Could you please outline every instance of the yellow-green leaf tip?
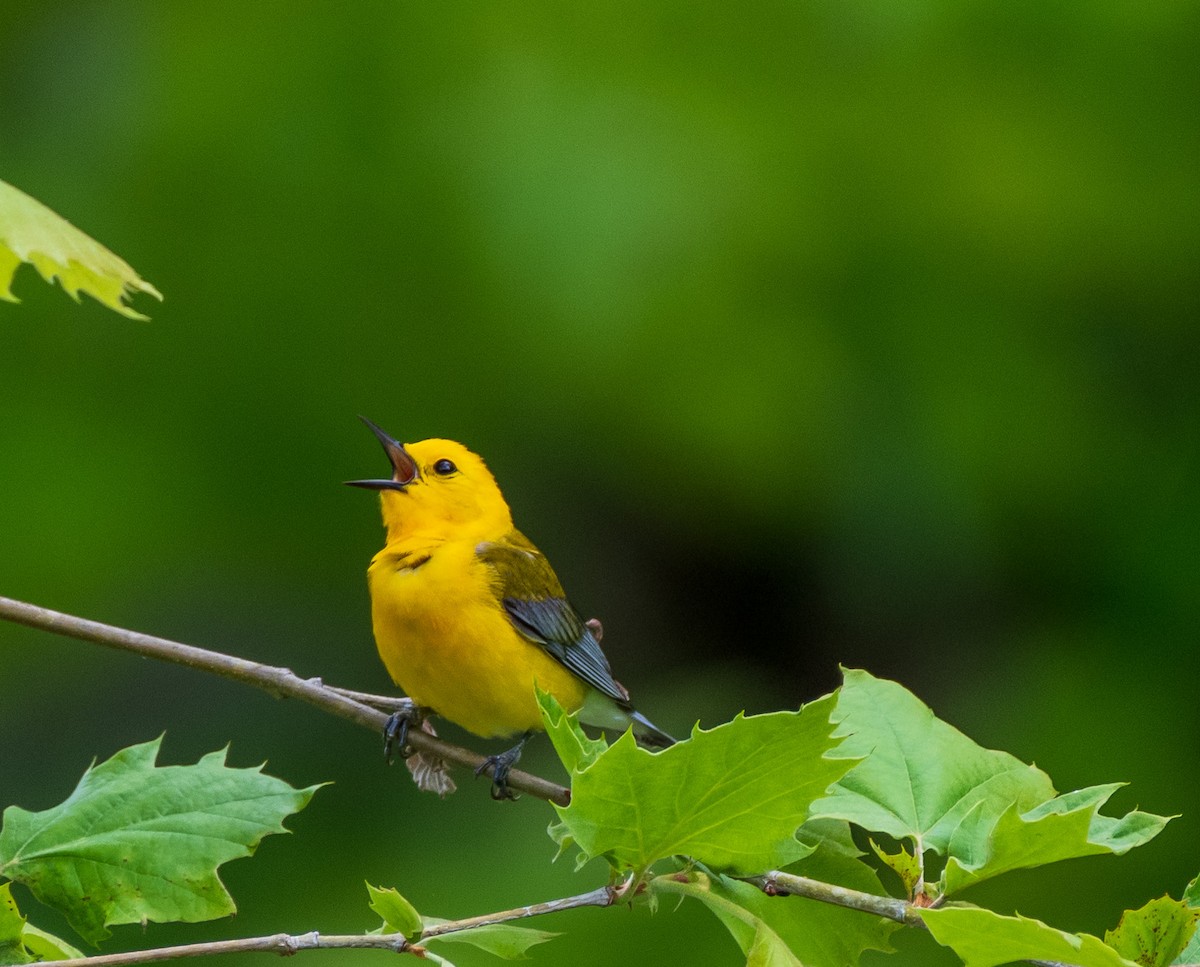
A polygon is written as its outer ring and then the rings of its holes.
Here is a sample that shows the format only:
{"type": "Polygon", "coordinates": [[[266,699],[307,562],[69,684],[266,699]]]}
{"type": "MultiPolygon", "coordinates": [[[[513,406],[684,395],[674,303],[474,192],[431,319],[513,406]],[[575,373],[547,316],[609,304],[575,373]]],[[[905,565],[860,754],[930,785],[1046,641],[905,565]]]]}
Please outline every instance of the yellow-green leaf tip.
{"type": "Polygon", "coordinates": [[[146,293],[162,300],[161,293],[118,256],[79,230],[41,203],[5,182],[0,181],[0,300],[18,302],[11,289],[12,278],[22,262],[32,264],[48,283],[57,279],[64,290],[78,302],[80,292],[85,292],[127,318],[144,320],[148,318],[125,303],[137,293],[146,293]]]}

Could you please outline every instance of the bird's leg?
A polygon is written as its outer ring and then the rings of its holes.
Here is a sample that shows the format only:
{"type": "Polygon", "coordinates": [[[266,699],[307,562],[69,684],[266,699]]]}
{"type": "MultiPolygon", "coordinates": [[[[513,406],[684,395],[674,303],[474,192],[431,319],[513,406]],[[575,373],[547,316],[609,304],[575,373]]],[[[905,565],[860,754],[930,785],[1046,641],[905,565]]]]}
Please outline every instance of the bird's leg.
{"type": "Polygon", "coordinates": [[[514,747],[500,754],[488,756],[475,770],[476,777],[489,769],[492,780],[491,795],[494,800],[515,800],[519,798],[509,790],[507,783],[507,777],[512,768],[520,759],[524,746],[533,732],[526,732],[514,747]]]}
{"type": "Polygon", "coordinates": [[[420,726],[428,714],[428,710],[413,704],[410,709],[393,712],[386,721],[383,732],[385,759],[391,765],[394,750],[398,751],[401,757],[405,758],[412,753],[407,746],[407,738],[410,727],[414,725],[420,726]]]}

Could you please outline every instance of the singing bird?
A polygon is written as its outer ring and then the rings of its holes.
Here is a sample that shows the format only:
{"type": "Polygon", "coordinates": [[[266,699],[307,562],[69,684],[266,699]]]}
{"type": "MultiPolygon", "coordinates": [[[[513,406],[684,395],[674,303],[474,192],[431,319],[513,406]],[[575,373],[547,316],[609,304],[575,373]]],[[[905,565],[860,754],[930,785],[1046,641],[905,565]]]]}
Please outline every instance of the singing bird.
{"type": "Polygon", "coordinates": [[[421,708],[432,711],[481,737],[521,737],[515,747],[484,762],[492,771],[494,798],[512,798],[505,780],[531,733],[543,728],[534,690],[535,684],[588,725],[617,730],[632,728],[635,738],[647,747],[666,747],[675,741],[632,707],[627,690],[614,679],[591,622],[585,622],[572,607],[547,559],[514,525],[510,509],[483,459],[458,442],[434,438],[405,446],[362,417],[379,440],[392,465],[392,478],[348,481],[349,485],[378,490],[387,542],[368,569],[374,632],[379,654],[394,682],[421,708]]]}

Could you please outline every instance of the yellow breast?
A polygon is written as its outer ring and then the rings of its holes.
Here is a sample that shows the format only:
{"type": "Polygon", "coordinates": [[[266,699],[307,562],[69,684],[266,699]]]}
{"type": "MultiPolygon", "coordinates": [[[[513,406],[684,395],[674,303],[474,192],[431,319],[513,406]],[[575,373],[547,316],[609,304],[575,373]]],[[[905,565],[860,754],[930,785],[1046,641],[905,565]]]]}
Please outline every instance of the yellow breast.
{"type": "Polygon", "coordinates": [[[500,604],[488,568],[477,559],[473,542],[407,542],[387,547],[375,557],[368,572],[372,603],[374,632],[379,653],[393,680],[418,704],[481,736],[507,736],[542,728],[534,692],[534,684],[551,693],[570,712],[582,706],[589,687],[538,646],[517,634],[500,604]]]}

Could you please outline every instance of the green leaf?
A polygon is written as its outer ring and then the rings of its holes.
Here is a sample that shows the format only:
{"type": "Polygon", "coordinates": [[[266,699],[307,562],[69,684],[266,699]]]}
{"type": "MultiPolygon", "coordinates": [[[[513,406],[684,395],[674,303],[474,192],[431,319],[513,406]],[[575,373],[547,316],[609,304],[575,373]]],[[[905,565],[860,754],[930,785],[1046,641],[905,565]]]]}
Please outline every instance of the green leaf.
{"type": "Polygon", "coordinates": [[[124,303],[126,299],[139,292],[145,292],[161,300],[162,296],[151,284],[140,278],[127,263],[37,201],[9,184],[0,181],[0,299],[17,302],[11,291],[11,280],[21,262],[31,263],[48,283],[57,277],[64,290],[78,301],[78,292],[86,292],[108,307],[129,318],[147,319],[124,303]]]}
{"type": "Polygon", "coordinates": [[[908,852],[901,843],[898,853],[889,853],[871,839],[870,844],[875,854],[890,868],[897,874],[901,881],[906,895],[911,898],[915,893],[923,878],[923,865],[921,857],[908,852]]]}
{"type": "Polygon", "coordinates": [[[1189,883],[1184,892],[1183,900],[1188,906],[1193,907],[1200,908],[1200,875],[1189,883]]]}
{"type": "MultiPolygon", "coordinates": [[[[865,950],[891,951],[890,937],[900,924],[853,910],[800,897],[768,896],[756,887],[736,879],[693,870],[654,878],[649,885],[652,893],[685,895],[701,901],[722,921],[751,963],[837,965],[858,963],[865,950]]],[[[881,895],[885,892],[874,873],[857,859],[863,854],[854,845],[847,824],[833,821],[816,821],[803,826],[798,837],[815,851],[788,870],[842,887],[881,895]]]]}
{"type": "MultiPolygon", "coordinates": [[[[1182,964],[1191,964],[1200,963],[1200,930],[1195,930],[1189,941],[1175,962],[1182,964]]],[[[1189,908],[1200,909],[1200,875],[1189,883],[1183,895],[1183,901],[1189,908]]]]}
{"type": "Polygon", "coordinates": [[[1066,859],[1104,853],[1121,854],[1155,837],[1170,819],[1134,810],[1120,819],[1099,815],[1099,809],[1122,784],[1118,783],[1092,787],[1058,796],[1022,814],[1013,805],[1004,811],[987,836],[955,837],[950,850],[956,854],[948,860],[943,878],[946,892],[956,892],[972,884],[1011,870],[1034,867],[1066,859]]]}
{"type": "Polygon", "coordinates": [[[572,804],[556,808],[569,836],[588,857],[606,854],[615,865],[641,871],[663,857],[683,853],[717,869],[757,872],[789,862],[808,852],[793,836],[814,800],[854,765],[854,760],[826,756],[838,743],[832,737],[829,716],[834,696],[826,696],[797,711],[738,718],[707,732],[695,728],[690,739],[655,754],[638,748],[629,732],[572,776],[572,804]]]}
{"type": "MultiPolygon", "coordinates": [[[[705,892],[689,894],[707,903],[747,954],[755,941],[774,953],[776,940],[796,961],[808,964],[856,964],[865,950],[891,951],[890,936],[900,926],[896,923],[832,904],[814,902],[802,897],[768,896],[755,886],[726,876],[717,875],[707,878],[695,876],[697,887],[705,892]]],[[[797,835],[814,852],[791,867],[789,871],[841,887],[884,896],[884,891],[873,871],[857,859],[863,854],[854,846],[847,823],[825,820],[806,824],[797,835]]],[[[668,886],[678,878],[659,877],[651,883],[668,886]]]]}
{"type": "Polygon", "coordinates": [[[992,822],[1015,801],[1027,810],[1055,795],[1048,776],[1007,753],[983,749],[952,726],[936,718],[930,709],[899,684],[875,678],[861,670],[846,669],[833,720],[838,726],[835,735],[845,737],[840,753],[865,757],[864,761],[836,785],[827,797],[814,804],[812,813],[850,821],[870,831],[886,833],[899,841],[911,837],[919,851],[931,848],[945,854],[953,834],[969,815],[978,824],[989,816],[992,822]]]}
{"type": "Polygon", "coordinates": [[[916,855],[928,850],[950,856],[943,875],[944,890],[955,891],[1002,872],[1095,853],[1121,853],[1154,837],[1168,820],[1136,811],[1118,819],[1098,815],[1098,809],[1118,786],[1098,786],[1057,797],[1048,775],[1007,753],[984,749],[942,720],[902,686],[848,668],[833,717],[844,740],[839,753],[867,757],[812,808],[814,814],[851,821],[869,831],[885,833],[898,840],[912,839],[916,855]]]}
{"type": "Polygon", "coordinates": [[[603,739],[593,739],[587,736],[579,725],[577,713],[568,715],[555,698],[535,685],[538,702],[540,706],[544,725],[558,756],[569,773],[573,774],[591,765],[599,755],[609,747],[603,739]]]}
{"type": "Polygon", "coordinates": [[[1138,967],[1093,935],[1065,933],[1031,918],[1003,916],[986,909],[964,905],[949,905],[939,909],[922,909],[919,913],[937,942],[952,949],[964,962],[964,967],[989,967],[1027,960],[1052,961],[1083,967],[1138,967]]]}
{"type": "Polygon", "coordinates": [[[25,917],[21,915],[11,892],[11,884],[4,883],[0,885],[0,965],[22,964],[37,960],[51,960],[81,958],[85,955],[76,948],[63,940],[28,923],[25,917]]]}
{"type": "Polygon", "coordinates": [[[266,834],[287,832],[281,820],[306,806],[317,787],[299,790],[262,773],[260,768],[235,769],[225,766],[225,750],[207,754],[195,766],[154,766],[162,738],[122,750],[104,763],[89,768],[70,797],[58,806],[35,814],[14,806],[5,810],[0,838],[0,873],[29,887],[40,900],[64,912],[74,929],[93,944],[109,936],[109,925],[148,921],[201,921],[234,913],[235,905],[216,874],[216,867],[234,858],[251,855],[266,834]]]}
{"type": "MultiPolygon", "coordinates": [[[[444,934],[424,940],[423,945],[434,943],[459,943],[468,944],[507,960],[528,959],[528,949],[557,937],[559,933],[504,924],[492,924],[444,934]]],[[[447,923],[444,919],[425,917],[423,923],[425,929],[447,923]]]]}
{"type": "Polygon", "coordinates": [[[11,895],[11,885],[3,882],[0,886],[0,965],[25,964],[33,959],[27,950],[23,941],[23,935],[26,925],[26,920],[20,913],[14,899],[11,895]]]}
{"type": "Polygon", "coordinates": [[[1137,910],[1130,910],[1123,913],[1117,929],[1106,932],[1105,942],[1127,959],[1134,961],[1143,967],[1169,967],[1185,949],[1195,932],[1200,910],[1189,907],[1187,903],[1165,896],[1148,903],[1137,910]]]}
{"type": "MultiPolygon", "coordinates": [[[[652,895],[671,894],[694,898],[706,905],[724,924],[747,957],[747,967],[803,967],[802,963],[764,917],[739,900],[737,896],[729,896],[730,890],[715,887],[715,883],[706,874],[694,872],[654,878],[649,884],[652,895]]],[[[760,892],[744,884],[737,884],[761,896],[760,892]]]]}
{"type": "MultiPolygon", "coordinates": [[[[835,905],[810,901],[797,897],[770,898],[762,895],[764,915],[804,962],[814,964],[856,964],[865,950],[892,951],[890,937],[901,926],[892,921],[835,905]]],[[[843,821],[811,820],[798,831],[798,839],[814,851],[786,870],[827,883],[880,896],[887,895],[875,872],[860,860],[862,853],[854,843],[849,826],[843,821]]]]}
{"type": "Polygon", "coordinates": [[[395,889],[378,887],[365,883],[370,897],[369,907],[384,920],[384,932],[391,933],[399,933],[411,941],[419,938],[422,928],[422,919],[412,904],[395,889]]]}
{"type": "Polygon", "coordinates": [[[61,938],[27,923],[22,938],[26,948],[40,960],[77,959],[82,958],[86,955],[77,948],[61,938]]]}
{"type": "Polygon", "coordinates": [[[760,924],[749,947],[745,952],[747,956],[746,967],[804,967],[791,953],[781,939],[763,924],[760,924]]]}

